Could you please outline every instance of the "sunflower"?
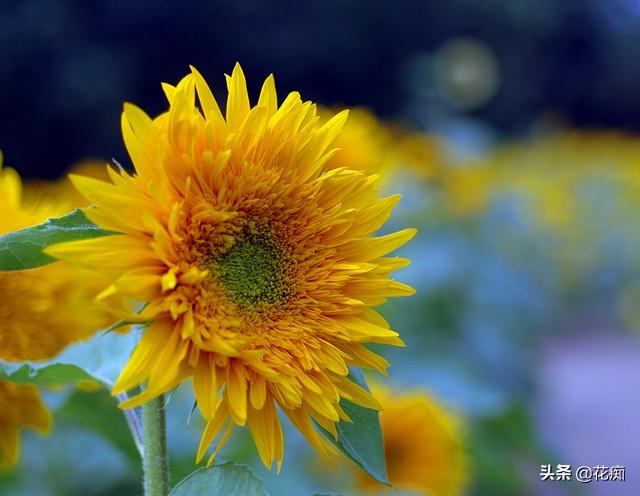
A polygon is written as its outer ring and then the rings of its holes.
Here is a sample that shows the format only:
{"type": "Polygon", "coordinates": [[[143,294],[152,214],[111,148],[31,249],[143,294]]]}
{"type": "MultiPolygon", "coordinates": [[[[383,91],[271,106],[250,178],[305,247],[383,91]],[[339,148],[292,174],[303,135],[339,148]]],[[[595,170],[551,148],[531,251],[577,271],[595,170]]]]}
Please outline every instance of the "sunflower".
{"type": "Polygon", "coordinates": [[[443,203],[449,213],[456,217],[469,217],[483,213],[491,203],[496,185],[501,177],[501,169],[491,165],[487,166],[483,163],[473,163],[465,166],[457,167],[446,167],[438,177],[444,194],[443,203]]]}
{"type": "Polygon", "coordinates": [[[19,434],[22,428],[30,428],[45,433],[49,431],[51,423],[51,415],[41,399],[37,387],[30,385],[19,385],[0,381],[0,469],[6,470],[15,464],[19,458],[20,444],[19,434]]]}
{"type": "Polygon", "coordinates": [[[342,397],[369,408],[378,408],[377,400],[347,377],[349,365],[385,371],[389,363],[365,347],[365,343],[404,344],[372,306],[383,303],[388,297],[412,295],[413,289],[388,277],[393,271],[409,264],[405,258],[384,258],[415,235],[413,228],[378,237],[372,236],[389,216],[400,197],[378,198],[378,177],[345,168],[327,170],[325,165],[335,152],[333,146],[348,115],[345,110],[322,124],[314,106],[294,91],[278,106],[273,75],[265,80],[256,106],[251,107],[242,70],[238,64],[227,78],[228,96],[224,118],[207,83],[195,69],[175,86],[163,84],[170,110],[153,119],[133,105],[125,104],[122,120],[123,136],[137,175],[111,171],[112,184],[85,177],[72,177],[77,187],[96,207],[86,212],[96,224],[120,234],[97,239],[61,244],[48,249],[50,254],[111,276],[114,282],[102,295],[121,294],[147,303],[140,314],[127,317],[151,322],[112,391],[118,395],[146,382],[146,390],[122,404],[123,408],[139,406],[191,377],[198,406],[207,423],[197,456],[199,462],[219,432],[225,431],[210,461],[228,438],[234,426],[249,426],[264,465],[281,464],[284,445],[276,404],[317,450],[327,455],[335,450],[315,429],[313,420],[335,435],[335,423],[349,419],[338,404],[342,397]]]}
{"type": "MultiPolygon", "coordinates": [[[[384,437],[384,444],[389,480],[394,487],[414,491],[420,494],[436,496],[453,496],[461,494],[467,477],[466,458],[464,451],[459,419],[441,405],[427,392],[418,390],[394,395],[383,389],[373,389],[383,408],[380,416],[384,437]]],[[[363,489],[379,490],[381,485],[358,473],[358,485],[363,489]]]]}
{"type": "MultiPolygon", "coordinates": [[[[94,277],[86,272],[75,270],[67,263],[60,263],[26,271],[0,272],[0,286],[2,294],[0,298],[0,360],[10,361],[41,360],[50,358],[58,353],[68,344],[91,336],[96,330],[109,324],[113,319],[109,314],[92,304],[100,290],[96,285],[94,277]]],[[[12,231],[43,222],[48,218],[64,213],[55,203],[42,201],[24,202],[22,184],[16,171],[10,168],[3,168],[0,160],[0,219],[0,234],[12,231]]]]}

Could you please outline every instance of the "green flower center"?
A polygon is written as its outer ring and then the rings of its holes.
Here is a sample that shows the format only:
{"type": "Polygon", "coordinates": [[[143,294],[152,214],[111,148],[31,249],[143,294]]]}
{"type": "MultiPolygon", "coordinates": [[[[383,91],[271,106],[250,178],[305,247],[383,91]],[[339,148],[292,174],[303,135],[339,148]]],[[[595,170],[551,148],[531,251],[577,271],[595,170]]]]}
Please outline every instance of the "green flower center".
{"type": "Polygon", "coordinates": [[[271,236],[263,231],[246,233],[234,243],[232,247],[212,264],[213,273],[229,298],[233,303],[244,310],[264,311],[287,301],[295,292],[292,275],[293,265],[293,260],[271,236]]]}

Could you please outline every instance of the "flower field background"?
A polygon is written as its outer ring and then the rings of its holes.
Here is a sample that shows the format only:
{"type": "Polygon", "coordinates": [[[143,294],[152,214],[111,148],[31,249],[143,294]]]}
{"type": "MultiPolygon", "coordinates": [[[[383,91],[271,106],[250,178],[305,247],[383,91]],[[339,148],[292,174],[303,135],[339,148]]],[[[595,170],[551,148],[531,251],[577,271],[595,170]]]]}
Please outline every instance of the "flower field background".
{"type": "MultiPolygon", "coordinates": [[[[636,421],[640,314],[640,234],[636,220],[640,199],[640,76],[630,69],[640,53],[640,10],[630,2],[461,2],[321,2],[299,5],[240,2],[224,6],[195,1],[149,8],[122,2],[89,5],[31,0],[5,6],[0,22],[0,236],[0,288],[0,495],[135,495],[143,493],[139,404],[165,392],[170,482],[175,494],[364,495],[637,495],[640,491],[640,431],[636,421]],[[209,274],[197,270],[203,230],[187,232],[194,240],[171,272],[156,269],[172,249],[145,211],[166,220],[166,235],[180,247],[192,217],[172,213],[171,202],[192,202],[196,188],[198,201],[227,203],[250,216],[230,220],[218,244],[203,253],[219,287],[199,286],[211,306],[184,302],[209,274]],[[625,466],[626,481],[541,480],[541,465],[625,466]],[[154,237],[157,260],[141,257],[134,237],[154,237]],[[292,315],[280,311],[300,287],[311,297],[292,315]],[[219,448],[210,478],[188,477],[219,448]],[[242,348],[245,337],[260,338],[260,353],[242,348]],[[11,233],[38,224],[27,243],[11,233]],[[270,157],[264,169],[252,169],[255,157],[270,157]],[[225,383],[220,402],[206,393],[225,383]],[[272,198],[284,190],[285,209],[272,198]],[[251,109],[243,102],[245,75],[251,109]],[[297,242],[281,241],[285,230],[297,242]],[[225,159],[206,155],[209,147],[225,159]]],[[[212,202],[200,214],[211,223],[212,202]]]]}

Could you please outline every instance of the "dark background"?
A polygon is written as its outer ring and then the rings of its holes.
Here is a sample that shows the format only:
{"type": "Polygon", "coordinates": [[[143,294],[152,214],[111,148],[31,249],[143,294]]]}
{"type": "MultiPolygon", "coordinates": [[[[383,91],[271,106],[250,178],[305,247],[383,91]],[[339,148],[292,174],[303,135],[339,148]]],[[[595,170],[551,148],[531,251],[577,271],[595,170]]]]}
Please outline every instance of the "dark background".
{"type": "Polygon", "coordinates": [[[410,0],[236,1],[227,3],[207,1],[176,2],[0,0],[0,145],[7,164],[16,167],[25,176],[56,177],[74,161],[90,157],[126,159],[118,128],[122,101],[132,101],[154,115],[165,105],[159,81],[175,82],[188,71],[188,64],[195,64],[219,94],[224,90],[223,72],[229,73],[236,60],[242,63],[254,96],[267,73],[274,72],[280,91],[300,90],[305,98],[328,104],[366,105],[385,118],[403,118],[425,127],[416,108],[442,105],[433,91],[428,71],[417,86],[414,77],[416,63],[454,37],[473,37],[493,52],[500,71],[499,89],[487,103],[466,112],[467,116],[488,124],[503,136],[526,134],[537,117],[549,111],[569,124],[582,127],[618,127],[630,130],[640,127],[640,3],[629,0],[589,0],[562,2],[555,0],[460,0],[440,1],[410,0]]]}

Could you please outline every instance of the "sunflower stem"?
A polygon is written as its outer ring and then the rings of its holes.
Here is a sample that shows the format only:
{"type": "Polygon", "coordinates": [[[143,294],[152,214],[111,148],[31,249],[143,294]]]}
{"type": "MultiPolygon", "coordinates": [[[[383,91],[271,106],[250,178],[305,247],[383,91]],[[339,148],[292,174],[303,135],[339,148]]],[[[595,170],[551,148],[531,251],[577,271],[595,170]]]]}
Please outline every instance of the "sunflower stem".
{"type": "Polygon", "coordinates": [[[144,470],[144,482],[145,496],[167,496],[169,492],[168,469],[168,456],[166,438],[165,397],[161,395],[142,406],[142,421],[144,445],[144,456],[143,460],[144,470]]]}

